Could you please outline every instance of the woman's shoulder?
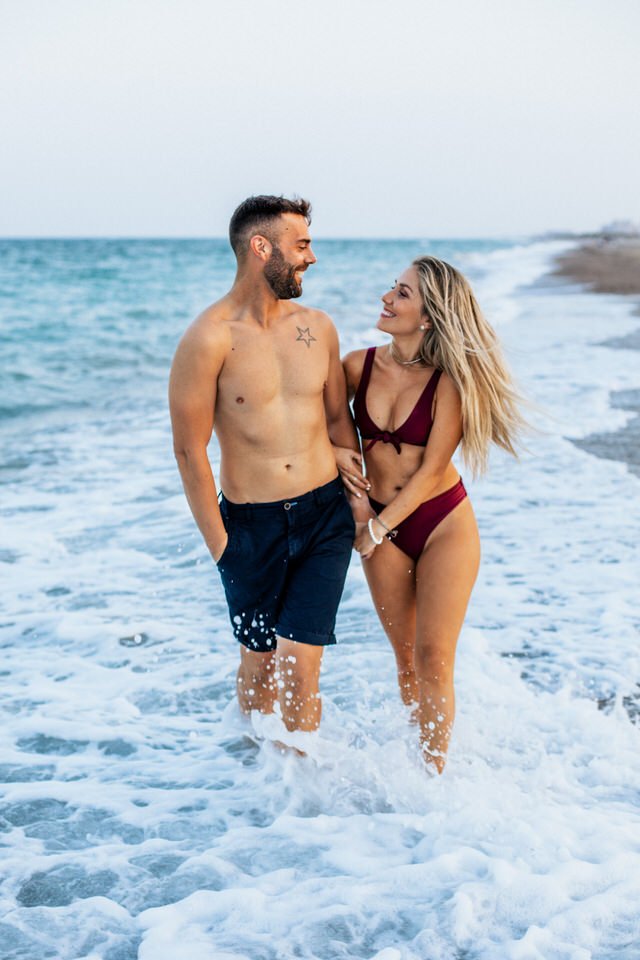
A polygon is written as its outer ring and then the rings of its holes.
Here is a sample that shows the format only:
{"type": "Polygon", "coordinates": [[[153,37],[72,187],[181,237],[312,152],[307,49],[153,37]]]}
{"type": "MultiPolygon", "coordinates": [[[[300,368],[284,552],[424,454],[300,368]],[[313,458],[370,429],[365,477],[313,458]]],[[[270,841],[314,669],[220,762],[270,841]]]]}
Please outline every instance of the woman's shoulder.
{"type": "Polygon", "coordinates": [[[342,362],[350,389],[356,390],[362,375],[363,370],[366,357],[368,353],[372,348],[362,348],[350,352],[342,358],[342,362]]]}
{"type": "Polygon", "coordinates": [[[362,373],[366,353],[366,349],[358,349],[347,354],[342,358],[342,362],[346,378],[349,398],[352,398],[358,386],[362,373]]]}
{"type": "Polygon", "coordinates": [[[445,371],[435,367],[433,376],[436,378],[437,389],[441,392],[450,393],[459,393],[459,388],[451,376],[445,371]]]}
{"type": "Polygon", "coordinates": [[[344,367],[349,369],[358,368],[356,367],[362,368],[367,351],[367,348],[352,351],[343,356],[342,361],[344,367]]]}
{"type": "Polygon", "coordinates": [[[461,398],[460,389],[453,379],[447,372],[436,369],[433,375],[437,377],[435,391],[435,395],[436,403],[441,407],[454,410],[459,411],[461,407],[461,398]]]}
{"type": "Polygon", "coordinates": [[[364,365],[365,360],[368,353],[373,350],[378,350],[382,349],[382,345],[375,345],[371,347],[358,349],[346,354],[342,359],[343,365],[350,370],[354,370],[360,373],[364,365]]]}

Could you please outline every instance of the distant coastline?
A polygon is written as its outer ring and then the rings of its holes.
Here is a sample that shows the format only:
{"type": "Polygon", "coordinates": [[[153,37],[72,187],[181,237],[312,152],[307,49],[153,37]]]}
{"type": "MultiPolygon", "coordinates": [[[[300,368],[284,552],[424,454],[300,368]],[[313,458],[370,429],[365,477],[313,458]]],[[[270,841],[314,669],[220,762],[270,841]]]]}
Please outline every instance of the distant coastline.
{"type": "Polygon", "coordinates": [[[565,278],[572,281],[588,285],[592,292],[627,295],[640,295],[640,236],[610,235],[603,233],[589,238],[581,238],[577,246],[558,257],[553,275],[565,278]]]}
{"type": "MultiPolygon", "coordinates": [[[[640,316],[640,235],[616,235],[603,232],[592,236],[576,238],[579,242],[576,247],[558,256],[551,276],[584,285],[593,293],[624,295],[636,302],[635,312],[640,316]]],[[[593,434],[573,442],[579,447],[599,457],[626,462],[632,472],[640,476],[640,386],[636,389],[610,392],[611,407],[631,411],[635,414],[623,428],[612,432],[593,434]]],[[[624,350],[640,350],[640,326],[626,336],[609,338],[601,342],[602,346],[624,350]]]]}

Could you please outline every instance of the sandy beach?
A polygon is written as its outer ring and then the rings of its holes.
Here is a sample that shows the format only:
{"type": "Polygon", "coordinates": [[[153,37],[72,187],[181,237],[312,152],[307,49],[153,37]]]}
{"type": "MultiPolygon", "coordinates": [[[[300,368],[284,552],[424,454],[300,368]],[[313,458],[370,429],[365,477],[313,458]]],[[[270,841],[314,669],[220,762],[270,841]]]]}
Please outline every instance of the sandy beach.
{"type": "MultiPolygon", "coordinates": [[[[552,276],[585,285],[595,294],[613,294],[631,297],[638,302],[636,311],[640,316],[640,237],[607,237],[603,235],[580,245],[558,257],[552,276]]],[[[622,460],[627,463],[632,472],[640,475],[640,389],[635,390],[613,391],[610,396],[613,407],[636,413],[623,428],[609,433],[595,433],[582,439],[574,441],[576,445],[593,454],[607,459],[622,460]]],[[[609,338],[602,341],[603,346],[624,350],[640,350],[640,327],[626,336],[609,338]]]]}
{"type": "Polygon", "coordinates": [[[618,237],[608,238],[604,235],[579,245],[558,257],[554,275],[588,285],[595,293],[603,293],[629,295],[640,295],[640,237],[618,237]]]}

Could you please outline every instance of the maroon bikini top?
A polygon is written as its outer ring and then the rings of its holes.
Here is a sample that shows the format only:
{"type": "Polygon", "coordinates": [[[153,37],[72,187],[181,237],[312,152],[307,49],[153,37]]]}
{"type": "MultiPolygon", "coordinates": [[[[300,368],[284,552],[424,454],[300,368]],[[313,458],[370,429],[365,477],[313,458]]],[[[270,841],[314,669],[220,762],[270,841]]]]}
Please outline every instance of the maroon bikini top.
{"type": "Polygon", "coordinates": [[[366,395],[375,356],[376,347],[371,347],[367,351],[359,384],[354,399],[354,419],[361,437],[371,441],[365,449],[365,453],[377,442],[391,443],[400,455],[402,443],[420,446],[426,446],[433,422],[431,413],[435,391],[441,374],[439,370],[434,371],[412,411],[402,425],[394,431],[381,430],[372,420],[366,407],[366,395]]]}

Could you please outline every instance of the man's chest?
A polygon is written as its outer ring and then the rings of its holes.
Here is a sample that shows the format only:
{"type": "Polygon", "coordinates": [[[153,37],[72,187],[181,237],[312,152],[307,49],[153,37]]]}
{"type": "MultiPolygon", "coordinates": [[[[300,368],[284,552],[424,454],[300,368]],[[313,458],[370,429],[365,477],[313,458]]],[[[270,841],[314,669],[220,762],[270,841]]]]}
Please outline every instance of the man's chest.
{"type": "Polygon", "coordinates": [[[225,393],[242,395],[246,403],[263,405],[279,397],[286,399],[316,397],[322,394],[327,380],[329,356],[327,346],[320,338],[316,339],[308,328],[302,328],[297,325],[274,334],[249,334],[242,332],[234,336],[231,349],[226,359],[219,386],[225,393]]]}

